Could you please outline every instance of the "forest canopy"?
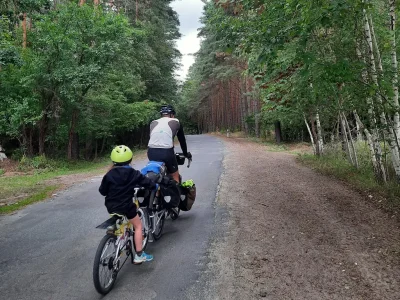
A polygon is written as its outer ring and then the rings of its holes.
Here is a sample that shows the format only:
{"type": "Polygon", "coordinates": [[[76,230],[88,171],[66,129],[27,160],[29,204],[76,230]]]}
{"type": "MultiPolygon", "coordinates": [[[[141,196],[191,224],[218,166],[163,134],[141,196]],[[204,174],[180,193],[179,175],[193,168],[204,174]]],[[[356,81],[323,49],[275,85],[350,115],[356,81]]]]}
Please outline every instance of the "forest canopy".
{"type": "Polygon", "coordinates": [[[113,1],[23,0],[7,0],[0,3],[0,144],[17,158],[23,155],[57,155],[75,159],[81,156],[92,158],[116,143],[126,143],[132,146],[146,144],[147,125],[157,112],[158,104],[177,100],[177,82],[174,74],[179,65],[180,52],[175,48],[175,40],[179,38],[179,18],[169,5],[171,1],[159,0],[146,1],[124,0],[113,1]]]}
{"type": "Polygon", "coordinates": [[[328,147],[337,147],[355,168],[360,168],[358,148],[365,140],[369,160],[368,167],[372,168],[377,180],[385,183],[390,175],[400,182],[400,132],[398,80],[399,31],[396,25],[399,5],[395,0],[256,0],[216,0],[207,2],[202,20],[203,26],[198,33],[203,42],[182,91],[182,110],[186,111],[195,122],[200,132],[239,130],[259,137],[275,127],[277,134],[282,127],[282,137],[288,141],[302,140],[311,142],[316,155],[324,155],[328,147]]]}

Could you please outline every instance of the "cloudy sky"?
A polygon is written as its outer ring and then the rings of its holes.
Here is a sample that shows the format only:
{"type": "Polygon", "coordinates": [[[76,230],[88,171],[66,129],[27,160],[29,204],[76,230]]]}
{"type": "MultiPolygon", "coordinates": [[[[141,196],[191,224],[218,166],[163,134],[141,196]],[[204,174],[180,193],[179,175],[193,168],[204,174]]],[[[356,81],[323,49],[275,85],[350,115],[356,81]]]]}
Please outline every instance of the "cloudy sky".
{"type": "Polygon", "coordinates": [[[175,0],[171,5],[178,14],[180,21],[180,30],[182,37],[177,43],[178,48],[182,54],[182,59],[181,64],[183,65],[181,70],[178,73],[179,78],[183,80],[187,74],[189,67],[194,63],[194,58],[192,54],[196,53],[199,49],[200,45],[200,41],[197,37],[198,29],[201,25],[199,19],[201,17],[203,9],[203,2],[200,0],[175,0]]]}

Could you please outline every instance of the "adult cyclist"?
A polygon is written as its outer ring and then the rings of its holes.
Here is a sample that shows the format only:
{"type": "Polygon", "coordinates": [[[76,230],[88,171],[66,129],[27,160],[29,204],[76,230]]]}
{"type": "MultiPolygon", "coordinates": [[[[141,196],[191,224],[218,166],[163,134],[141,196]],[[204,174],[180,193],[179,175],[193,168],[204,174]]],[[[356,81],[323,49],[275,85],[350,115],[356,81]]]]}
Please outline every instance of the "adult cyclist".
{"type": "Polygon", "coordinates": [[[160,110],[161,118],[158,119],[151,122],[150,127],[150,139],[148,145],[148,159],[152,161],[160,161],[164,162],[169,173],[176,182],[180,182],[180,178],[179,174],[178,165],[174,150],[174,138],[177,136],[184,156],[189,159],[193,159],[191,153],[187,151],[187,146],[183,128],[178,119],[175,118],[175,111],[172,105],[163,105],[160,110]]]}

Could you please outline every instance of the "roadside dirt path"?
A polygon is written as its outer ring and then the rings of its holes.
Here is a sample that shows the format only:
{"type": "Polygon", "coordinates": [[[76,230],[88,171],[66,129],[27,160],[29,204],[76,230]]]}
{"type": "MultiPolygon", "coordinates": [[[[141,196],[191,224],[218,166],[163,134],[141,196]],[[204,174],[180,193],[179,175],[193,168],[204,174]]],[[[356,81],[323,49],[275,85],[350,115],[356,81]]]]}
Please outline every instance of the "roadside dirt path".
{"type": "Polygon", "coordinates": [[[209,252],[209,261],[198,286],[203,290],[192,293],[198,299],[200,294],[206,299],[317,299],[374,299],[400,299],[400,237],[399,224],[395,219],[379,210],[361,195],[335,180],[317,173],[296,163],[295,156],[280,152],[267,152],[264,146],[239,139],[225,139],[226,153],[224,163],[225,171],[221,181],[217,206],[229,214],[225,221],[217,221],[224,232],[217,234],[209,252]]]}

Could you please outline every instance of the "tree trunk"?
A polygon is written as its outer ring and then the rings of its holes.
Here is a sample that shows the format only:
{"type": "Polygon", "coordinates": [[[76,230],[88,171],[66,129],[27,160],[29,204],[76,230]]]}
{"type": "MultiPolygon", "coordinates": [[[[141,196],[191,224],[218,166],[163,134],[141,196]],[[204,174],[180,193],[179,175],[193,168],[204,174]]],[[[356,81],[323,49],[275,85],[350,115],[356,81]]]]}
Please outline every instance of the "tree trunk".
{"type": "Polygon", "coordinates": [[[315,143],[316,147],[316,151],[315,151],[317,156],[321,155],[320,154],[319,148],[318,137],[315,125],[314,119],[311,113],[310,114],[310,118],[311,130],[315,143]]]}
{"type": "Polygon", "coordinates": [[[106,142],[106,137],[103,137],[102,144],[100,152],[100,154],[103,154],[105,148],[106,142]]]}
{"type": "Polygon", "coordinates": [[[384,71],[383,70],[382,62],[381,57],[380,51],[378,46],[377,39],[375,34],[373,22],[371,16],[369,16],[367,21],[369,22],[370,32],[373,44],[374,49],[375,47],[376,61],[379,73],[379,76],[382,76],[384,71]]]}
{"type": "Polygon", "coordinates": [[[400,143],[400,129],[399,106],[399,100],[398,77],[398,66],[396,48],[396,21],[395,4],[395,0],[389,0],[389,4],[390,8],[389,12],[390,18],[391,43],[392,72],[393,72],[392,84],[393,88],[393,105],[396,111],[395,111],[393,120],[394,122],[394,130],[396,137],[398,146],[400,143]]]}
{"type": "Polygon", "coordinates": [[[85,4],[85,0],[79,0],[79,6],[83,6],[85,4]]]}
{"type": "Polygon", "coordinates": [[[375,139],[373,136],[361,121],[356,111],[354,111],[354,115],[356,119],[356,121],[360,129],[360,130],[364,130],[369,148],[375,177],[378,182],[385,183],[387,182],[386,171],[384,165],[382,161],[382,153],[377,153],[376,143],[375,142],[376,137],[375,139]]]}
{"type": "Polygon", "coordinates": [[[346,125],[345,122],[344,117],[342,113],[339,114],[339,118],[341,125],[342,133],[342,137],[345,150],[348,159],[351,164],[354,165],[354,161],[348,138],[346,125]]]}
{"type": "MultiPolygon", "coordinates": [[[[354,111],[355,118],[358,125],[360,129],[360,131],[364,131],[368,143],[370,148],[371,158],[372,163],[374,170],[375,176],[378,182],[386,183],[387,179],[385,167],[382,160],[382,148],[380,143],[379,134],[377,127],[377,122],[375,117],[373,100],[368,96],[366,100],[368,109],[368,118],[372,128],[371,132],[364,126],[359,117],[356,111],[354,111]]],[[[369,84],[368,79],[368,71],[364,68],[362,72],[362,79],[365,85],[369,84]]],[[[366,60],[363,56],[360,50],[359,44],[357,44],[356,52],[359,59],[366,64],[366,60]]]]}
{"type": "Polygon", "coordinates": [[[243,81],[241,81],[240,96],[241,111],[241,115],[242,131],[243,129],[246,133],[248,132],[247,128],[246,115],[246,105],[243,93],[243,81]]]}
{"type": "Polygon", "coordinates": [[[25,155],[27,151],[28,138],[28,134],[27,130],[26,125],[23,125],[22,128],[22,144],[21,142],[20,147],[23,149],[24,153],[25,155]]]}
{"type": "Polygon", "coordinates": [[[363,141],[363,139],[361,129],[358,122],[356,122],[357,137],[357,141],[359,142],[363,141]]]}
{"type": "Polygon", "coordinates": [[[260,115],[261,114],[257,113],[255,115],[255,134],[257,138],[260,138],[260,115]]]}
{"type": "MultiPolygon", "coordinates": [[[[249,118],[252,114],[252,98],[249,92],[249,80],[246,76],[245,81],[245,87],[246,97],[247,111],[247,115],[249,118]]],[[[248,125],[247,128],[247,134],[250,134],[250,129],[248,125]]]]}
{"type": "Polygon", "coordinates": [[[27,46],[27,13],[23,13],[22,29],[23,31],[23,40],[22,47],[25,49],[27,46]]]}
{"type": "Polygon", "coordinates": [[[91,157],[93,152],[93,148],[92,135],[90,134],[88,134],[86,138],[85,153],[85,158],[86,160],[90,160],[91,157]]]}
{"type": "Polygon", "coordinates": [[[344,140],[346,147],[346,152],[347,152],[350,163],[358,169],[359,167],[357,155],[354,143],[352,137],[350,127],[346,117],[344,113],[342,111],[340,114],[342,126],[342,132],[344,140]]]}
{"type": "Polygon", "coordinates": [[[304,119],[308,132],[310,136],[310,139],[312,144],[314,155],[316,155],[316,146],[314,140],[313,135],[310,128],[306,118],[305,115],[303,115],[304,119]]]}
{"type": "Polygon", "coordinates": [[[354,160],[355,166],[358,170],[359,168],[359,164],[358,160],[357,151],[355,146],[354,141],[352,137],[351,130],[347,117],[342,112],[343,117],[344,117],[347,129],[349,136],[350,143],[353,153],[354,160]]]}
{"type": "Polygon", "coordinates": [[[281,122],[278,120],[274,122],[275,128],[275,137],[276,143],[280,144],[283,141],[282,137],[281,122]]]}
{"type": "Polygon", "coordinates": [[[47,117],[46,113],[43,113],[43,115],[40,121],[39,122],[39,155],[44,155],[45,153],[45,143],[47,131],[47,117]]]}
{"type": "Polygon", "coordinates": [[[139,10],[138,0],[136,0],[136,4],[135,7],[136,11],[135,16],[135,22],[137,23],[138,22],[138,18],[139,10]]]}
{"type": "MultiPolygon", "coordinates": [[[[397,144],[397,140],[394,135],[393,127],[390,127],[387,122],[386,115],[382,109],[380,116],[381,123],[388,141],[389,146],[391,150],[392,162],[396,175],[397,181],[400,182],[400,164],[399,149],[397,144]]],[[[366,10],[364,8],[365,28],[365,32],[368,44],[368,48],[370,56],[371,66],[370,64],[371,70],[371,75],[374,85],[379,89],[379,84],[376,69],[374,53],[373,44],[370,25],[368,21],[366,10]]],[[[382,99],[379,93],[377,91],[376,96],[377,102],[382,106],[382,99]]]]}
{"type": "Polygon", "coordinates": [[[26,147],[27,151],[27,155],[31,157],[32,157],[34,153],[33,152],[33,128],[29,127],[27,128],[26,129],[27,143],[26,147]]]}
{"type": "Polygon", "coordinates": [[[96,160],[98,156],[98,139],[95,139],[95,150],[94,159],[96,160]]]}
{"type": "Polygon", "coordinates": [[[72,159],[74,159],[75,160],[80,158],[79,138],[79,134],[76,132],[75,131],[74,137],[72,151],[72,159]]]}
{"type": "Polygon", "coordinates": [[[317,144],[318,142],[318,155],[322,155],[324,151],[324,145],[322,132],[322,128],[320,122],[319,114],[317,111],[316,116],[317,134],[318,139],[317,144]]]}
{"type": "Polygon", "coordinates": [[[75,159],[77,158],[77,154],[76,147],[78,141],[76,140],[78,136],[77,137],[76,129],[78,118],[78,114],[79,114],[78,110],[74,109],[72,113],[69,134],[68,153],[68,159],[75,159]]]}

